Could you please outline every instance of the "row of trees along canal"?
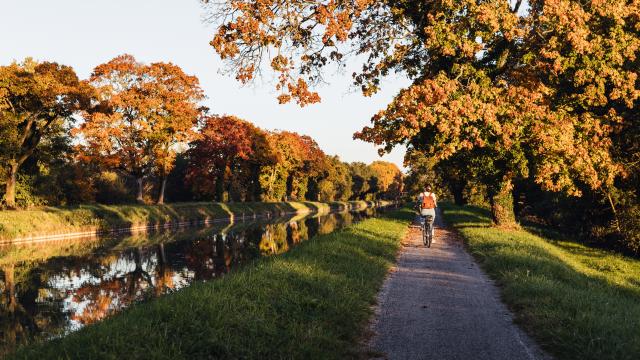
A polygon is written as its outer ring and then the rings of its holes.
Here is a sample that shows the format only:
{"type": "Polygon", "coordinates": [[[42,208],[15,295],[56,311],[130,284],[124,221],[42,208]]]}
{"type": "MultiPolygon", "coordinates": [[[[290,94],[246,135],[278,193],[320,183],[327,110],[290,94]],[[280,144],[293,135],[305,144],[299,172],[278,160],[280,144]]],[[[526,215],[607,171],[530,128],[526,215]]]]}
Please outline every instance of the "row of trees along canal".
{"type": "Polygon", "coordinates": [[[260,129],[248,122],[232,116],[210,116],[207,109],[200,105],[204,95],[197,78],[186,74],[176,65],[169,63],[141,64],[129,55],[123,55],[96,67],[88,80],[80,80],[71,67],[49,62],[37,62],[30,59],[0,67],[0,159],[4,207],[12,208],[43,204],[58,205],[95,202],[120,203],[135,201],[164,203],[166,193],[171,201],[213,200],[222,201],[271,201],[294,200],[338,201],[395,198],[402,191],[402,174],[395,164],[379,161],[370,164],[341,162],[337,156],[327,156],[312,138],[291,132],[271,132],[260,129]]]}
{"type": "Polygon", "coordinates": [[[525,210],[546,221],[640,251],[640,174],[639,67],[640,55],[640,1],[528,0],[388,1],[365,0],[299,1],[203,1],[209,21],[217,27],[211,45],[244,83],[269,66],[279,79],[280,102],[295,101],[302,106],[319,101],[321,97],[310,87],[321,80],[323,71],[328,65],[343,65],[348,54],[360,55],[352,60],[364,62],[353,75],[354,83],[368,96],[378,92],[384,77],[391,73],[401,73],[413,82],[399,92],[386,109],[373,116],[372,125],[355,136],[390,150],[395,146],[408,146],[407,164],[414,170],[415,180],[422,175],[443,181],[461,203],[470,187],[483,192],[490,205],[495,224],[513,226],[516,210],[525,210]],[[514,193],[521,206],[514,209],[514,193]]]}

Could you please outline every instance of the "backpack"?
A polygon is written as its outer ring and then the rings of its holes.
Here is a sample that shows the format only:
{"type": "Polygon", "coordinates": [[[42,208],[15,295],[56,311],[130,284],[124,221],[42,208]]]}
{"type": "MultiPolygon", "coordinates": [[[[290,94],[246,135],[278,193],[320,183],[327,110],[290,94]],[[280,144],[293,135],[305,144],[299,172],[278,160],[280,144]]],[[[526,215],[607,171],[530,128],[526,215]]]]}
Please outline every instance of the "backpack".
{"type": "Polygon", "coordinates": [[[422,209],[435,209],[435,203],[431,193],[427,195],[427,193],[423,193],[422,196],[421,210],[422,209]]]}

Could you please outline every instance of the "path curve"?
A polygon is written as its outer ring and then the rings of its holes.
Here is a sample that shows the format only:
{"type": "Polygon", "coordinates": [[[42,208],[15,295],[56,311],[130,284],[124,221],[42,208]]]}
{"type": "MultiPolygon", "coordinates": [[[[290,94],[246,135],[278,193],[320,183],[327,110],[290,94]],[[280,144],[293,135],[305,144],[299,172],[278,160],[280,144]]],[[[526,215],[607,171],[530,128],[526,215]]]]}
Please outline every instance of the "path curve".
{"type": "Polygon", "coordinates": [[[436,225],[436,240],[429,250],[422,245],[419,228],[411,228],[405,240],[396,266],[386,280],[379,295],[375,318],[371,327],[373,336],[369,343],[369,353],[384,359],[465,359],[520,360],[549,359],[528,336],[513,323],[511,313],[500,300],[498,289],[466,251],[460,238],[452,231],[443,225],[442,216],[438,213],[436,225]]]}

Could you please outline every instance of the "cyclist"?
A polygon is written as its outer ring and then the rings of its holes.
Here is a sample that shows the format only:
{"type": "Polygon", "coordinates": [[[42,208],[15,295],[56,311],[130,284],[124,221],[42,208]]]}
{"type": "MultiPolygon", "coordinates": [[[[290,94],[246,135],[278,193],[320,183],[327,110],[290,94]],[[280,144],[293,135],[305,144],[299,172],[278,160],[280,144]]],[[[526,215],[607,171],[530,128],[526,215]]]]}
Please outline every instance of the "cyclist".
{"type": "Polygon", "coordinates": [[[426,216],[431,216],[431,231],[432,242],[436,241],[435,240],[433,223],[436,215],[435,210],[437,207],[437,202],[436,195],[432,191],[431,185],[427,185],[424,192],[421,192],[418,197],[418,205],[421,218],[422,221],[426,221],[426,216]]]}

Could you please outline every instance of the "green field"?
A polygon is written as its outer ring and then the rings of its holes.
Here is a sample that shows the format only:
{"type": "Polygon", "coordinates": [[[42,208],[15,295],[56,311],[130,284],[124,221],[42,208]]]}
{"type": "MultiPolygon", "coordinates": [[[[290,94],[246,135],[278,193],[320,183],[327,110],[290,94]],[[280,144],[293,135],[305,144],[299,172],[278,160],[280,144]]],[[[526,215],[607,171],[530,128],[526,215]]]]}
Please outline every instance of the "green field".
{"type": "Polygon", "coordinates": [[[100,323],[89,326],[64,338],[23,348],[13,357],[34,359],[55,358],[89,359],[94,358],[143,358],[166,359],[223,358],[261,359],[270,358],[341,359],[362,356],[358,344],[372,312],[371,306],[389,268],[393,263],[409,221],[413,216],[411,211],[401,210],[376,218],[372,218],[337,232],[312,238],[282,255],[263,258],[217,281],[196,284],[170,295],[134,306],[100,323]]]}
{"type": "Polygon", "coordinates": [[[499,283],[504,300],[516,314],[517,321],[538,340],[541,346],[560,359],[640,359],[640,260],[615,254],[605,250],[596,249],[560,239],[549,239],[534,235],[534,231],[518,230],[509,231],[492,227],[488,211],[477,207],[460,207],[444,205],[445,220],[461,232],[469,249],[489,275],[499,283]]]}
{"type": "Polygon", "coordinates": [[[161,205],[83,205],[75,207],[62,208],[54,207],[45,207],[32,210],[12,211],[0,211],[0,242],[29,236],[65,234],[77,232],[150,225],[158,225],[170,222],[197,221],[219,219],[227,219],[233,216],[250,216],[267,214],[278,215],[282,213],[296,213],[322,211],[328,211],[332,209],[363,208],[374,204],[364,201],[322,203],[317,202],[235,203],[214,203],[210,202],[190,203],[180,203],[161,205]]]}

